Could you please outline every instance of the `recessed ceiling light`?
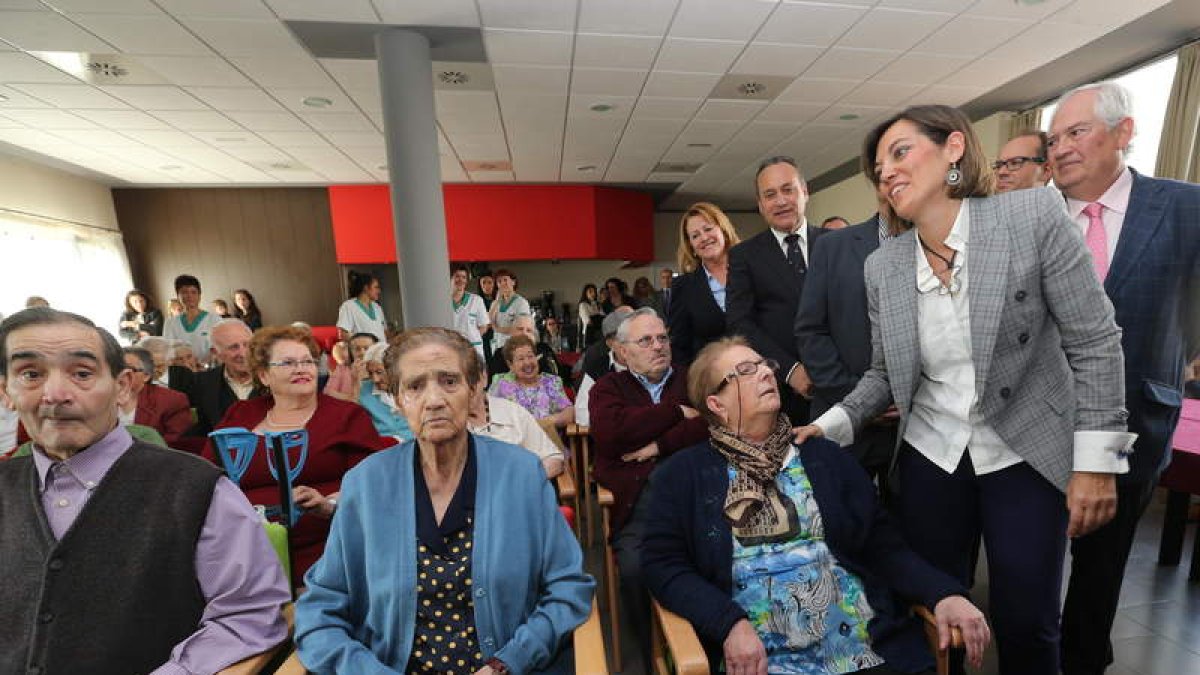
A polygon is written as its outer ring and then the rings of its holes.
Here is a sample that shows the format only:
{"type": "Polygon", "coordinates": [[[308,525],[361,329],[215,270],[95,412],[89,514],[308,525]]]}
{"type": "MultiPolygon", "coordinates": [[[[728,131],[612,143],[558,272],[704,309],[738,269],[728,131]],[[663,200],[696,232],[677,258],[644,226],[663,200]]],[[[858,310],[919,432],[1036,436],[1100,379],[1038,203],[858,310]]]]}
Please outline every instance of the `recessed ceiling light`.
{"type": "Polygon", "coordinates": [[[594,112],[608,112],[613,110],[615,106],[611,104],[601,102],[603,103],[596,103],[589,106],[589,109],[594,112]]]}
{"type": "Polygon", "coordinates": [[[222,137],[215,137],[214,140],[215,142],[224,143],[237,143],[244,142],[247,140],[245,137],[233,136],[226,136],[222,137]]]}
{"type": "Polygon", "coordinates": [[[851,113],[846,113],[848,114],[843,114],[838,117],[839,120],[846,121],[851,121],[859,119],[861,117],[857,114],[851,113]]]}
{"type": "Polygon", "coordinates": [[[284,162],[274,162],[269,165],[271,169],[278,170],[287,170],[295,168],[291,164],[284,162]]]}
{"type": "Polygon", "coordinates": [[[597,169],[596,165],[586,164],[577,166],[577,171],[584,172],[591,172],[597,169]]]}
{"type": "Polygon", "coordinates": [[[689,148],[709,148],[713,147],[713,144],[709,143],[688,143],[687,146],[689,148]]]}
{"type": "Polygon", "coordinates": [[[318,108],[325,108],[333,105],[333,100],[323,97],[311,96],[303,99],[302,102],[306,106],[318,108]]]}

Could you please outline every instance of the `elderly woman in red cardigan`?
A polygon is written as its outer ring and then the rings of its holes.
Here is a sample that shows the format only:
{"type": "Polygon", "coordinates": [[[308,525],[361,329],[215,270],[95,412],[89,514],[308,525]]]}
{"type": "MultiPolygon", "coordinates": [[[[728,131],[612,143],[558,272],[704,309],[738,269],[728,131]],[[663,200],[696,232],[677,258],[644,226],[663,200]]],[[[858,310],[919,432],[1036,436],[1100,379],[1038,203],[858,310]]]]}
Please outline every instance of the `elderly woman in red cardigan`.
{"type": "MultiPolygon", "coordinates": [[[[308,568],[321,556],[329,529],[329,522],[335,510],[342,476],[371,453],[395,445],[395,440],[379,436],[366,410],[357,405],[330,397],[317,392],[317,361],[321,352],[310,334],[294,327],[268,327],[257,332],[250,344],[250,365],[256,379],[270,392],[265,396],[237,402],[229,408],[217,428],[241,427],[259,434],[304,429],[308,432],[308,453],[302,470],[293,482],[293,496],[296,504],[307,512],[292,530],[292,583],[299,584],[308,568]]],[[[240,482],[240,486],[252,504],[276,504],[279,500],[277,482],[270,474],[264,444],[260,439],[259,447],[240,482]]],[[[217,462],[215,451],[210,441],[205,450],[205,457],[217,462]]]]}

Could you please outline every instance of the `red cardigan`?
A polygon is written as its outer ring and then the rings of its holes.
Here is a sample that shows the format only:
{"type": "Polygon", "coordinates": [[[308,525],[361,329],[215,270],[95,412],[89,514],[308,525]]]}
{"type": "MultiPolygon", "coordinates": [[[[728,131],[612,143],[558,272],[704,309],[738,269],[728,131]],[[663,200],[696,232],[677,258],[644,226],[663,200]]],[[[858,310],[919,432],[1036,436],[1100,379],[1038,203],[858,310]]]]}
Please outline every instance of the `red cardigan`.
{"type": "Polygon", "coordinates": [[[641,489],[659,460],[706,439],[708,435],[707,424],[702,418],[685,419],[679,405],[691,405],[686,395],[686,368],[676,366],[668,380],[658,405],[653,403],[648,391],[627,371],[613,372],[600,378],[591,390],[589,396],[590,431],[594,440],[595,456],[595,475],[600,484],[612,491],[614,497],[613,530],[619,531],[631,515],[641,489]],[[638,450],[652,442],[658,442],[659,457],[646,462],[622,462],[621,456],[638,450]]]}
{"type": "Polygon", "coordinates": [[[134,421],[137,424],[152,427],[162,435],[168,447],[176,448],[178,439],[192,426],[190,406],[187,396],[179,392],[148,382],[139,393],[134,421]]]}
{"type": "MultiPolygon", "coordinates": [[[[373,452],[396,445],[396,440],[379,436],[368,413],[358,405],[319,394],[317,408],[306,427],[309,435],[308,459],[293,486],[310,486],[325,495],[340,491],[342,475],[373,452]]],[[[305,571],[322,555],[329,530],[330,521],[310,513],[300,518],[292,534],[292,563],[293,583],[301,585],[305,571]]],[[[241,481],[240,486],[251,504],[278,505],[278,485],[269,472],[264,444],[260,441],[259,448],[241,481]]],[[[252,430],[261,423],[275,403],[271,395],[234,402],[216,428],[241,427],[252,430]]],[[[220,465],[210,440],[205,446],[203,456],[220,465]]]]}

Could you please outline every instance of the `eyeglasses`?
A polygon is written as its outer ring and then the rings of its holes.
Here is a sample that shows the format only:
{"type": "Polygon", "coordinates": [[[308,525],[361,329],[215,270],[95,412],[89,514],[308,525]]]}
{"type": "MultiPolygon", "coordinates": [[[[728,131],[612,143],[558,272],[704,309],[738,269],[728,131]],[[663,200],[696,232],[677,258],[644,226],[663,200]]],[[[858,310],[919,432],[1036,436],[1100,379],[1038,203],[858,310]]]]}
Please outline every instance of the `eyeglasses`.
{"type": "Polygon", "coordinates": [[[635,344],[641,348],[646,349],[656,344],[661,345],[669,345],[670,341],[670,336],[666,333],[656,335],[647,335],[637,340],[628,340],[624,342],[635,344]]]}
{"type": "Polygon", "coordinates": [[[760,367],[765,365],[771,372],[776,372],[779,368],[779,363],[773,359],[767,358],[757,360],[741,362],[735,365],[733,370],[723,377],[717,386],[712,390],[712,394],[717,394],[732,380],[740,376],[751,376],[757,373],[760,367]]]}
{"type": "Polygon", "coordinates": [[[993,163],[992,167],[994,171],[999,171],[1002,167],[1010,171],[1018,171],[1028,162],[1034,162],[1040,164],[1045,162],[1047,158],[1041,157],[1017,156],[1011,158],[998,160],[993,163]]]}
{"type": "Polygon", "coordinates": [[[271,367],[276,367],[288,370],[315,368],[318,366],[318,362],[312,358],[299,360],[293,359],[287,359],[277,362],[269,362],[267,365],[271,367]]]}

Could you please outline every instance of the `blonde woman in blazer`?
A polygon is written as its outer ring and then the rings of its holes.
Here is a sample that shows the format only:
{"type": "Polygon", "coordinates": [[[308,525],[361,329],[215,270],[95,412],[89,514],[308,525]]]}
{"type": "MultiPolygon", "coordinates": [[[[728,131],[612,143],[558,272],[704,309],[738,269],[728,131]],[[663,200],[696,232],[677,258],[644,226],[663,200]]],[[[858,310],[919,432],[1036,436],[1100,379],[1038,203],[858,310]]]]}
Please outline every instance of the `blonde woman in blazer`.
{"type": "Polygon", "coordinates": [[[971,550],[982,535],[988,556],[990,607],[1003,674],[1056,675],[1059,670],[1059,598],[1066,537],[1084,534],[1107,522],[1116,510],[1115,474],[1128,471],[1127,452],[1133,440],[1126,427],[1120,332],[1082,240],[1057,197],[1050,190],[1022,190],[994,197],[987,161],[965,115],[947,106],[915,106],[879,125],[864,141],[863,167],[908,229],[867,258],[865,276],[873,349],[872,365],[850,395],[797,434],[802,438],[822,434],[844,445],[870,420],[894,403],[901,414],[892,482],[899,488],[893,505],[911,546],[932,563],[969,586],[971,550]]]}

